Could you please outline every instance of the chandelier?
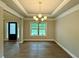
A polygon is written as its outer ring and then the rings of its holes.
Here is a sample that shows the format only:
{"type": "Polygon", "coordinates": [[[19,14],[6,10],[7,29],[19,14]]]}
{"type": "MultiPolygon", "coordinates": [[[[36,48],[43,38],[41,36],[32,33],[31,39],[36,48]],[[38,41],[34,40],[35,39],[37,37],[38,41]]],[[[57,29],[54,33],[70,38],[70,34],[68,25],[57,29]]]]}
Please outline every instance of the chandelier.
{"type": "Polygon", "coordinates": [[[44,21],[47,19],[47,16],[43,16],[43,14],[41,12],[41,6],[42,2],[40,1],[38,2],[39,6],[39,10],[40,14],[39,12],[36,16],[33,16],[33,19],[39,22],[44,21]]]}

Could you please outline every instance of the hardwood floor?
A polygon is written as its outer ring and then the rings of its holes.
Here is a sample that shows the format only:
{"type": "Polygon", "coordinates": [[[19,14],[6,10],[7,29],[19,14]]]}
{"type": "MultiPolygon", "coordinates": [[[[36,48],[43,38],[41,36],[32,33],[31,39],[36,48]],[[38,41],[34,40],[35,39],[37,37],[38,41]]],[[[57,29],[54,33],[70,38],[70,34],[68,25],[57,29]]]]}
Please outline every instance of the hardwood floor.
{"type": "Polygon", "coordinates": [[[16,42],[5,42],[4,45],[4,57],[7,58],[71,58],[71,56],[70,56],[62,49],[54,42],[25,42],[22,44],[20,44],[16,42]]]}

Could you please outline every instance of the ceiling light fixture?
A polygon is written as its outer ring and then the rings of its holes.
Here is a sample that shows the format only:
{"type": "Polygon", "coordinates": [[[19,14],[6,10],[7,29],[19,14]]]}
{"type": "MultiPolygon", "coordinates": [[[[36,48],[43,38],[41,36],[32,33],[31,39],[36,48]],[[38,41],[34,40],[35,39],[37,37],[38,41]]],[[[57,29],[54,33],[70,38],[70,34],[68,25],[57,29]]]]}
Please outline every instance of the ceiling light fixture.
{"type": "Polygon", "coordinates": [[[33,16],[33,19],[39,22],[44,21],[47,19],[47,16],[43,16],[43,14],[41,12],[41,6],[42,2],[40,1],[38,2],[39,6],[39,10],[40,14],[39,12],[37,16],[33,16]]]}

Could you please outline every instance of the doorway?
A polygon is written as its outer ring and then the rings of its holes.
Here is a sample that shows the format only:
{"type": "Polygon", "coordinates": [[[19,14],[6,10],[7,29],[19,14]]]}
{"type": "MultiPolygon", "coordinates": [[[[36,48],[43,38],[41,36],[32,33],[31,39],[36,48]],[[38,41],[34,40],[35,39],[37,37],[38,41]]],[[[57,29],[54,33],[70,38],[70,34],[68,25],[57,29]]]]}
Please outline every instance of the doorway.
{"type": "Polygon", "coordinates": [[[17,41],[17,22],[8,22],[8,35],[9,41],[17,41]]]}

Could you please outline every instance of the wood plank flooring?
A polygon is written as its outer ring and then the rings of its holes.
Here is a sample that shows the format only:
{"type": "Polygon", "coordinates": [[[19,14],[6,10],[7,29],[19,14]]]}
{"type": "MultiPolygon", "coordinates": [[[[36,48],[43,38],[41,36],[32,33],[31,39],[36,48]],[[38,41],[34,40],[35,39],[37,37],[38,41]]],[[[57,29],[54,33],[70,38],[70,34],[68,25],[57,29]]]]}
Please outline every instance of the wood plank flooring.
{"type": "Polygon", "coordinates": [[[25,42],[22,44],[20,44],[16,42],[5,42],[4,45],[4,57],[7,58],[71,58],[71,56],[69,55],[62,49],[54,42],[25,42]]]}

